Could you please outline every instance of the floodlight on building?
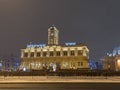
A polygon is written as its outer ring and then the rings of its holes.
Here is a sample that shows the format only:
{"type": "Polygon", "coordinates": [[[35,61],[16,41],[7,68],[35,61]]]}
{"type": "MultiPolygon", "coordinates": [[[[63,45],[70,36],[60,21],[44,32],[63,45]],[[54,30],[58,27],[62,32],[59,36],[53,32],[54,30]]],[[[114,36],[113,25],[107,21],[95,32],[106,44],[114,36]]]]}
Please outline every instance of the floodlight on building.
{"type": "Polygon", "coordinates": [[[120,59],[118,59],[117,62],[120,63],[120,59]]]}
{"type": "Polygon", "coordinates": [[[120,70],[120,59],[118,59],[117,62],[117,66],[120,70]]]}
{"type": "Polygon", "coordinates": [[[28,70],[24,67],[23,70],[24,71],[28,70]]]}

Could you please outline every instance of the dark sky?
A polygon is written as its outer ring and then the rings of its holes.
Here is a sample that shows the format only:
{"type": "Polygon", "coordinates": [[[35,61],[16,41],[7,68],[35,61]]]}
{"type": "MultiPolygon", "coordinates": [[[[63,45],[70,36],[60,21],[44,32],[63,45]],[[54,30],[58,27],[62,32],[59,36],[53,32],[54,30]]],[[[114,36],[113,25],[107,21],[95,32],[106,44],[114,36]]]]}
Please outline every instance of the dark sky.
{"type": "Polygon", "coordinates": [[[94,59],[98,59],[100,58],[115,47],[120,45],[120,0],[0,0],[0,55],[9,55],[11,54],[20,55],[20,49],[26,47],[26,44],[29,44],[29,42],[36,43],[47,43],[47,30],[50,26],[54,24],[59,30],[60,32],[60,43],[68,42],[70,41],[83,43],[87,45],[90,50],[90,58],[94,59]]]}

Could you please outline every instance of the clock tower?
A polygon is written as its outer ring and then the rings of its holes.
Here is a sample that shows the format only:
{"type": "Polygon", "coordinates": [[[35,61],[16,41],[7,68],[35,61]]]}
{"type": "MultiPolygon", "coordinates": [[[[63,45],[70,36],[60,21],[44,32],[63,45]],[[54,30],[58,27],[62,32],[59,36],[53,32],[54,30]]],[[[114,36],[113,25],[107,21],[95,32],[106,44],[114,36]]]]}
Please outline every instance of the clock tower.
{"type": "Polygon", "coordinates": [[[58,45],[58,41],[59,37],[58,36],[59,32],[57,28],[54,26],[53,26],[49,28],[48,31],[48,45],[50,46],[54,45],[58,45]]]}

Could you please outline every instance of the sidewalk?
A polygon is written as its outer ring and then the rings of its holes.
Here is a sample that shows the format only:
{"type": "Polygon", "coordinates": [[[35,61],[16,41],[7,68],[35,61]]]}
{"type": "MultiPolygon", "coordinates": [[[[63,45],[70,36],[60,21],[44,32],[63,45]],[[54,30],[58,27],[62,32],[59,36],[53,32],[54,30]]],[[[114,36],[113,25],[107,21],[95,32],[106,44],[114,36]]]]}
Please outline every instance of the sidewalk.
{"type": "Polygon", "coordinates": [[[108,77],[102,77],[104,76],[98,77],[94,77],[88,76],[90,77],[84,76],[70,76],[72,77],[68,76],[70,77],[66,76],[65,77],[53,76],[11,76],[3,77],[5,76],[0,76],[0,83],[120,83],[120,76],[108,77]]]}

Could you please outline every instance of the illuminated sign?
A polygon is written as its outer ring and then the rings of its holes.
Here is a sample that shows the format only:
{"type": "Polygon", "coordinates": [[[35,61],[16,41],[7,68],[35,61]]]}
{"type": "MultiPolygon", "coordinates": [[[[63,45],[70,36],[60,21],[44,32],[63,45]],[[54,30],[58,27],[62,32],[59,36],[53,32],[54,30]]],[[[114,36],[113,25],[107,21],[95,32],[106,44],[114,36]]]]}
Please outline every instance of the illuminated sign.
{"type": "Polygon", "coordinates": [[[65,43],[66,46],[70,46],[75,45],[77,44],[74,42],[69,42],[65,43]]]}
{"type": "Polygon", "coordinates": [[[31,44],[27,45],[27,48],[31,48],[40,47],[45,47],[47,45],[45,44],[31,44]]]}

